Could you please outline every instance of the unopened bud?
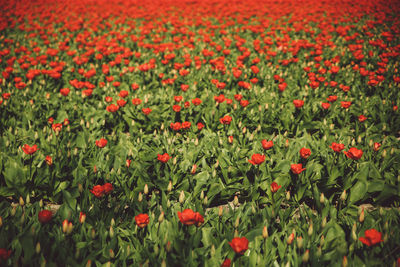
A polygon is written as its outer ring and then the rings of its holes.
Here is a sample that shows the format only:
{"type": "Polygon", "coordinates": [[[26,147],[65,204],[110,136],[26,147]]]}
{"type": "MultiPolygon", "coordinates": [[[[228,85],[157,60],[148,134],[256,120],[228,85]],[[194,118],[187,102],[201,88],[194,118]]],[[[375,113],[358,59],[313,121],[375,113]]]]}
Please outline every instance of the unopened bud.
{"type": "Polygon", "coordinates": [[[325,200],[324,194],[322,193],[321,192],[320,199],[320,203],[323,204],[324,204],[325,200]]]}
{"type": "Polygon", "coordinates": [[[313,224],[311,223],[308,229],[308,234],[310,237],[313,233],[313,224]]]}
{"type": "Polygon", "coordinates": [[[322,253],[322,249],[321,246],[318,246],[317,250],[316,255],[318,258],[321,257],[322,253]]]}
{"type": "Polygon", "coordinates": [[[348,263],[347,256],[343,256],[342,265],[340,266],[344,267],[347,267],[348,265],[348,263]]]}
{"type": "Polygon", "coordinates": [[[174,157],[173,160],[173,165],[176,165],[177,161],[177,157],[174,157]]]}
{"type": "Polygon", "coordinates": [[[112,260],[115,256],[115,254],[113,250],[111,249],[109,249],[109,255],[112,260]]]}
{"type": "Polygon", "coordinates": [[[303,255],[302,260],[304,263],[308,262],[309,258],[309,250],[307,249],[303,255]]]}
{"type": "Polygon", "coordinates": [[[200,199],[203,200],[204,198],[204,191],[202,190],[200,194],[200,199]]]}
{"type": "Polygon", "coordinates": [[[183,190],[182,190],[179,196],[179,203],[182,204],[184,203],[185,199],[185,195],[183,190]]]}
{"type": "Polygon", "coordinates": [[[294,233],[291,233],[288,238],[287,240],[287,244],[290,245],[291,245],[294,239],[294,233]]]}
{"type": "Polygon", "coordinates": [[[303,246],[303,238],[300,236],[296,238],[296,243],[298,248],[301,249],[303,246]]]}
{"type": "Polygon", "coordinates": [[[37,242],[35,250],[36,254],[39,254],[41,250],[40,242],[37,242]]]}
{"type": "Polygon", "coordinates": [[[364,212],[364,208],[362,208],[362,210],[359,216],[359,221],[361,224],[364,220],[364,215],[365,217],[364,212]]]}
{"type": "Polygon", "coordinates": [[[208,203],[208,198],[206,195],[203,200],[203,205],[205,205],[205,207],[208,203]]]}
{"type": "Polygon", "coordinates": [[[237,195],[235,195],[233,202],[234,206],[239,206],[239,201],[237,195]]]}
{"type": "Polygon", "coordinates": [[[171,252],[171,243],[169,240],[166,245],[166,250],[167,252],[171,252]]]}
{"type": "Polygon", "coordinates": [[[140,191],[138,197],[138,202],[142,202],[143,198],[142,194],[140,191]]]}
{"type": "Polygon", "coordinates": [[[223,207],[221,206],[219,206],[218,216],[221,217],[223,214],[223,207]]]}
{"type": "Polygon", "coordinates": [[[68,225],[66,233],[69,235],[72,231],[73,230],[73,226],[72,222],[69,222],[68,225]]]}
{"type": "Polygon", "coordinates": [[[110,238],[113,238],[114,236],[114,231],[112,226],[110,226],[109,230],[109,234],[110,238]]]}
{"type": "Polygon", "coordinates": [[[62,229],[63,233],[66,233],[68,229],[68,220],[65,219],[62,224],[62,229]]]}
{"type": "Polygon", "coordinates": [[[266,226],[264,226],[263,230],[262,235],[264,239],[268,238],[269,234],[268,236],[268,230],[266,226]]]}
{"type": "Polygon", "coordinates": [[[320,242],[320,246],[323,246],[325,242],[325,240],[324,235],[321,235],[320,242]]]}
{"type": "Polygon", "coordinates": [[[327,222],[327,218],[325,216],[322,221],[321,226],[323,229],[325,227],[327,222]]]}
{"type": "Polygon", "coordinates": [[[92,263],[93,262],[89,259],[87,262],[86,267],[91,267],[92,263]]]}
{"type": "Polygon", "coordinates": [[[145,184],[144,189],[143,191],[146,196],[149,192],[148,186],[149,185],[145,184]]]}
{"type": "Polygon", "coordinates": [[[212,258],[214,256],[216,251],[215,252],[215,247],[213,243],[210,250],[210,254],[212,258]]]}
{"type": "Polygon", "coordinates": [[[290,191],[287,191],[286,194],[286,200],[289,201],[290,199],[290,191]]]}
{"type": "Polygon", "coordinates": [[[237,228],[238,228],[240,221],[240,217],[237,217],[235,221],[234,227],[237,228]]]}
{"type": "Polygon", "coordinates": [[[347,197],[346,190],[344,190],[341,195],[340,198],[340,199],[342,202],[345,201],[346,197],[347,197]]]}
{"type": "Polygon", "coordinates": [[[167,191],[170,192],[172,191],[172,182],[170,179],[167,189],[167,191]]]}
{"type": "Polygon", "coordinates": [[[357,228],[356,223],[354,223],[352,229],[352,234],[351,232],[352,238],[355,242],[356,241],[358,240],[357,236],[356,231],[357,228]]]}
{"type": "Polygon", "coordinates": [[[164,218],[164,212],[162,211],[159,216],[158,218],[158,222],[161,223],[163,222],[164,218]]]}
{"type": "Polygon", "coordinates": [[[0,215],[0,229],[2,227],[3,223],[2,217],[0,215]]]}
{"type": "Polygon", "coordinates": [[[19,199],[19,204],[20,206],[24,206],[25,203],[21,195],[19,199]]]}
{"type": "Polygon", "coordinates": [[[92,229],[91,231],[91,235],[92,239],[95,239],[96,237],[96,233],[95,229],[92,229]]]}
{"type": "Polygon", "coordinates": [[[81,194],[83,191],[83,187],[81,183],[78,184],[78,189],[81,194]]]}
{"type": "Polygon", "coordinates": [[[13,206],[11,212],[11,216],[15,216],[16,212],[16,206],[13,206]]]}
{"type": "Polygon", "coordinates": [[[40,208],[43,208],[43,201],[44,200],[40,199],[39,204],[40,208]]]}

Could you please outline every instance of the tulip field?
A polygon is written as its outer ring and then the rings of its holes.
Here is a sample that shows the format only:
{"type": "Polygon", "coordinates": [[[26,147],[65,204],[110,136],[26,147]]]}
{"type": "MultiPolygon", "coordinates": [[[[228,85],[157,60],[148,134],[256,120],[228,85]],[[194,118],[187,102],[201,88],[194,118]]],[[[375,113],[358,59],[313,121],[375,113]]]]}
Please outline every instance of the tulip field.
{"type": "Polygon", "coordinates": [[[217,0],[128,0],[0,1],[0,266],[283,266],[400,266],[400,50],[400,4],[397,0],[333,1],[306,0],[302,1],[259,0],[239,1],[217,0]]]}

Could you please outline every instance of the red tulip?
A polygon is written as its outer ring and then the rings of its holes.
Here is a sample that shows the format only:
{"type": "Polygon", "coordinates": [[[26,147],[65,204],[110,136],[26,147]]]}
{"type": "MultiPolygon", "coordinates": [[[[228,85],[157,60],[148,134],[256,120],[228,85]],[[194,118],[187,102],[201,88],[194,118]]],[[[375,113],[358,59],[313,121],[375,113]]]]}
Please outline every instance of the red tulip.
{"type": "Polygon", "coordinates": [[[251,158],[251,160],[249,160],[250,163],[254,165],[258,165],[262,164],[265,160],[265,155],[257,154],[253,154],[251,158]]]}
{"type": "Polygon", "coordinates": [[[103,138],[99,140],[96,140],[95,142],[96,146],[100,148],[104,148],[107,144],[109,142],[105,139],[103,138]]]}
{"type": "Polygon", "coordinates": [[[43,210],[38,213],[38,219],[40,223],[44,224],[49,222],[52,218],[52,212],[48,210],[43,210]]]}
{"type": "Polygon", "coordinates": [[[195,212],[191,209],[186,209],[182,212],[177,212],[178,217],[182,224],[187,225],[193,225],[200,226],[203,222],[204,224],[204,219],[202,215],[200,213],[196,212],[195,212]]]}
{"type": "Polygon", "coordinates": [[[337,143],[333,142],[331,146],[330,146],[335,152],[340,153],[344,148],[344,144],[337,143]]]}
{"type": "Polygon", "coordinates": [[[264,139],[261,141],[261,142],[263,149],[267,150],[272,148],[274,146],[273,141],[268,141],[264,139]]]}
{"type": "Polygon", "coordinates": [[[295,174],[300,174],[301,172],[305,170],[305,168],[302,168],[302,164],[292,164],[291,167],[291,171],[295,174]]]}
{"type": "Polygon", "coordinates": [[[271,188],[271,192],[274,193],[278,191],[278,190],[282,187],[275,182],[272,182],[270,186],[271,188]]]}
{"type": "Polygon", "coordinates": [[[357,160],[361,158],[363,154],[363,151],[353,147],[351,148],[346,152],[345,150],[344,152],[347,157],[353,159],[353,160],[357,160]]]}
{"type": "Polygon", "coordinates": [[[137,226],[141,228],[143,228],[148,225],[149,221],[149,217],[148,214],[140,214],[136,216],[135,217],[135,221],[137,226]]]}
{"type": "Polygon", "coordinates": [[[293,103],[296,108],[300,108],[304,105],[304,101],[302,100],[293,100],[293,103]]]}
{"type": "Polygon", "coordinates": [[[164,153],[163,155],[159,154],[157,155],[157,159],[162,162],[164,163],[169,162],[167,161],[171,158],[170,157],[168,153],[164,153]]]}
{"type": "Polygon", "coordinates": [[[37,146],[36,144],[31,147],[29,145],[25,144],[22,148],[22,149],[24,152],[25,153],[29,155],[30,155],[34,154],[37,150],[37,146]]]}
{"type": "Polygon", "coordinates": [[[311,150],[303,147],[303,148],[300,149],[300,153],[299,151],[301,157],[305,159],[307,159],[311,154],[311,150]]]}
{"type": "Polygon", "coordinates": [[[243,255],[248,248],[248,244],[249,242],[247,238],[245,237],[240,237],[242,238],[236,237],[235,238],[234,237],[230,243],[229,241],[229,244],[235,252],[236,253],[242,255],[243,255]]]}
{"type": "Polygon", "coordinates": [[[365,237],[360,237],[359,240],[364,244],[368,246],[372,246],[379,243],[383,241],[381,237],[382,237],[382,233],[378,231],[375,229],[367,229],[369,230],[365,230],[365,237]]]}

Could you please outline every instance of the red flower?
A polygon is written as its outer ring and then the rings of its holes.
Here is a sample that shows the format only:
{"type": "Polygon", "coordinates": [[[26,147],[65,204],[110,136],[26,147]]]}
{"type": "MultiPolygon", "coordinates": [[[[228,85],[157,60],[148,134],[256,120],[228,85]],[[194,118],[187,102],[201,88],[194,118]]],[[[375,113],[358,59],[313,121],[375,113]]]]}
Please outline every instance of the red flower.
{"type": "Polygon", "coordinates": [[[103,189],[105,194],[109,194],[113,189],[113,185],[110,183],[106,183],[103,185],[103,189]]]}
{"type": "Polygon", "coordinates": [[[112,104],[106,107],[106,109],[107,111],[112,113],[118,111],[119,108],[120,107],[114,104],[112,104]]]}
{"type": "Polygon", "coordinates": [[[326,110],[330,108],[330,104],[328,103],[323,103],[325,102],[321,103],[322,108],[326,110]]]}
{"type": "Polygon", "coordinates": [[[232,119],[232,117],[228,115],[225,116],[221,118],[220,119],[221,124],[229,125],[231,123],[232,119]]]}
{"type": "Polygon", "coordinates": [[[173,129],[175,131],[179,131],[182,127],[181,123],[179,122],[174,122],[176,123],[171,123],[170,125],[171,129],[173,129]]]}
{"type": "Polygon", "coordinates": [[[341,101],[341,106],[346,109],[350,107],[352,103],[351,101],[341,101]]]}
{"type": "Polygon", "coordinates": [[[49,222],[52,218],[52,212],[48,210],[43,210],[38,213],[38,219],[40,223],[44,224],[49,222]]]}
{"type": "Polygon", "coordinates": [[[182,123],[182,129],[189,129],[191,127],[191,123],[186,121],[182,123]]]}
{"type": "Polygon", "coordinates": [[[205,125],[203,123],[199,122],[198,124],[197,122],[197,127],[199,131],[203,128],[204,128],[205,125]]]}
{"type": "Polygon", "coordinates": [[[358,149],[354,147],[350,148],[347,152],[345,150],[344,152],[347,157],[353,159],[353,160],[357,160],[361,158],[363,154],[363,151],[358,149]]]}
{"type": "Polygon", "coordinates": [[[337,143],[333,142],[331,146],[330,146],[335,152],[340,153],[344,148],[344,144],[337,143]]]}
{"type": "Polygon", "coordinates": [[[268,141],[264,139],[261,141],[261,142],[263,149],[267,150],[272,148],[274,146],[273,141],[268,141]]]}
{"type": "Polygon", "coordinates": [[[148,214],[140,214],[136,216],[135,215],[135,220],[136,224],[138,227],[143,228],[149,224],[149,218],[148,214]]]}
{"type": "Polygon", "coordinates": [[[22,149],[26,154],[30,155],[34,154],[37,150],[37,145],[33,145],[31,148],[29,145],[25,144],[22,148],[22,149]]]}
{"type": "Polygon", "coordinates": [[[274,193],[278,191],[278,190],[282,187],[275,182],[272,182],[270,186],[272,194],[273,193],[274,193]]]}
{"type": "Polygon", "coordinates": [[[190,106],[190,102],[188,101],[187,100],[184,104],[185,109],[186,108],[189,108],[190,106]]]}
{"type": "Polygon", "coordinates": [[[235,100],[240,101],[241,100],[243,96],[240,94],[235,94],[234,96],[235,100]]]}
{"type": "Polygon", "coordinates": [[[170,157],[168,153],[164,153],[163,155],[159,154],[157,155],[157,159],[162,162],[164,163],[169,162],[167,161],[171,158],[170,157]]]}
{"type": "Polygon", "coordinates": [[[331,102],[335,102],[336,101],[338,97],[336,95],[332,95],[328,97],[327,100],[327,101],[331,102]]]}
{"type": "Polygon", "coordinates": [[[201,104],[202,102],[202,100],[198,98],[194,98],[196,99],[192,99],[192,101],[193,105],[197,106],[201,104]]]}
{"type": "Polygon", "coordinates": [[[172,111],[179,112],[180,112],[181,108],[181,106],[177,105],[173,105],[172,109],[174,110],[172,111]]]}
{"type": "Polygon", "coordinates": [[[300,108],[304,105],[304,101],[302,100],[293,100],[293,103],[296,108],[300,108]]]}
{"type": "Polygon", "coordinates": [[[250,163],[254,165],[258,165],[262,164],[265,160],[265,155],[257,154],[253,154],[251,158],[251,160],[249,160],[250,163]]]}
{"type": "Polygon", "coordinates": [[[242,107],[246,107],[249,103],[249,101],[247,100],[240,100],[240,104],[242,107]]]}
{"type": "Polygon", "coordinates": [[[45,161],[48,166],[51,166],[53,164],[52,157],[48,155],[45,157],[45,161]]]}
{"type": "Polygon", "coordinates": [[[178,217],[182,224],[187,225],[191,225],[195,224],[196,226],[200,226],[203,222],[204,224],[204,219],[202,215],[198,212],[195,212],[191,209],[186,209],[182,212],[177,212],[178,217]]]}
{"type": "Polygon", "coordinates": [[[300,152],[300,156],[305,159],[307,159],[311,154],[311,150],[306,148],[301,148],[299,154],[300,152]]]}
{"type": "Polygon", "coordinates": [[[295,174],[300,174],[301,172],[305,170],[305,168],[302,168],[302,164],[292,164],[291,167],[291,171],[295,174]]]}
{"type": "Polygon", "coordinates": [[[227,259],[225,259],[221,266],[222,267],[230,267],[231,265],[231,261],[228,257],[227,259]]]}
{"type": "Polygon", "coordinates": [[[228,242],[229,244],[235,252],[236,253],[242,255],[243,255],[248,248],[248,244],[249,242],[247,238],[245,237],[240,237],[242,238],[236,237],[234,238],[233,238],[231,242],[228,242]]]}
{"type": "Polygon", "coordinates": [[[381,144],[376,142],[375,141],[373,148],[373,149],[375,152],[379,150],[381,146],[381,144]]]}
{"type": "Polygon", "coordinates": [[[120,107],[124,107],[126,105],[127,101],[123,99],[119,99],[118,101],[117,99],[117,105],[120,107]]]}
{"type": "Polygon", "coordinates": [[[359,240],[364,244],[368,246],[372,246],[379,243],[383,241],[381,237],[382,237],[382,233],[378,231],[375,229],[367,229],[369,230],[365,230],[365,237],[360,237],[359,240]]]}
{"type": "Polygon", "coordinates": [[[179,102],[183,100],[183,97],[181,96],[174,96],[174,100],[177,102],[179,102]]]}
{"type": "Polygon", "coordinates": [[[142,111],[145,115],[149,115],[152,111],[150,108],[143,108],[142,111]]]}
{"type": "Polygon", "coordinates": [[[119,92],[119,96],[123,98],[127,97],[129,94],[129,92],[125,90],[122,90],[119,92]]]}
{"type": "Polygon", "coordinates": [[[103,197],[105,193],[104,188],[102,185],[95,185],[90,191],[95,197],[99,198],[103,197]]]}
{"type": "Polygon", "coordinates": [[[106,102],[108,103],[112,101],[114,99],[112,97],[108,96],[106,96],[105,99],[106,102]]]}
{"type": "Polygon", "coordinates": [[[3,248],[0,248],[0,263],[3,262],[7,261],[7,260],[10,256],[12,251],[11,250],[7,250],[3,248]]]}
{"type": "Polygon", "coordinates": [[[68,96],[69,92],[70,94],[70,89],[68,88],[62,88],[64,89],[60,89],[60,91],[61,95],[66,96],[68,96]]]}
{"type": "Polygon", "coordinates": [[[52,124],[52,127],[53,131],[58,132],[60,132],[62,128],[62,124],[60,123],[54,123],[56,124],[52,124]]]}
{"type": "Polygon", "coordinates": [[[141,104],[142,100],[138,98],[134,98],[133,100],[132,98],[132,104],[137,105],[141,104]]]}
{"type": "Polygon", "coordinates": [[[358,118],[359,122],[362,122],[366,120],[368,118],[366,116],[362,115],[361,114],[358,118]]]}
{"type": "Polygon", "coordinates": [[[106,139],[102,138],[100,140],[96,140],[95,142],[96,146],[100,148],[104,148],[107,144],[108,141],[106,139]]]}

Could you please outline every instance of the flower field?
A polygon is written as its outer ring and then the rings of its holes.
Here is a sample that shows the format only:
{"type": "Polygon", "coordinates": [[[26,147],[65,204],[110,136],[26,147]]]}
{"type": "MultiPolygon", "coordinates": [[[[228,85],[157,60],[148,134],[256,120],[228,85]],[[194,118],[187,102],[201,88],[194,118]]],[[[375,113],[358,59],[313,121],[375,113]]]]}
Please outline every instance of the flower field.
{"type": "Polygon", "coordinates": [[[356,2],[347,0],[263,1],[194,0],[162,1],[73,0],[68,1],[0,1],[0,266],[344,266],[400,266],[400,72],[400,5],[397,0],[356,2]]]}

